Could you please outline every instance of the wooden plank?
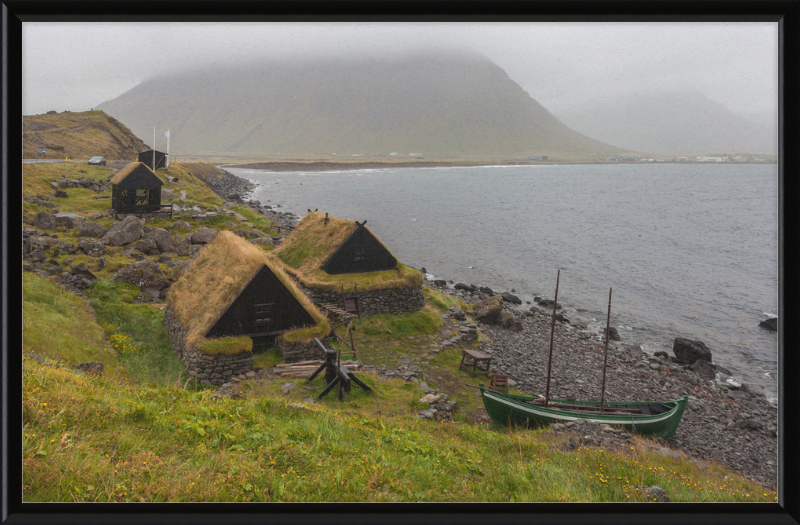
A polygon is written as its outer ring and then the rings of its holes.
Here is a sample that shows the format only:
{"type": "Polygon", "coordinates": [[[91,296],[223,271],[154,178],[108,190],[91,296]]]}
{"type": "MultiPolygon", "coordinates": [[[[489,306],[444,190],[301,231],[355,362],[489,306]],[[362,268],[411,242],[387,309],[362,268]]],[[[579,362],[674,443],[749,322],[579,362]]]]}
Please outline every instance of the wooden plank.
{"type": "Polygon", "coordinates": [[[326,363],[321,364],[308,379],[309,381],[314,379],[317,375],[325,369],[327,365],[326,363]]]}
{"type": "Polygon", "coordinates": [[[371,388],[369,387],[360,380],[353,374],[351,374],[350,377],[356,384],[366,391],[371,391],[371,388]]]}

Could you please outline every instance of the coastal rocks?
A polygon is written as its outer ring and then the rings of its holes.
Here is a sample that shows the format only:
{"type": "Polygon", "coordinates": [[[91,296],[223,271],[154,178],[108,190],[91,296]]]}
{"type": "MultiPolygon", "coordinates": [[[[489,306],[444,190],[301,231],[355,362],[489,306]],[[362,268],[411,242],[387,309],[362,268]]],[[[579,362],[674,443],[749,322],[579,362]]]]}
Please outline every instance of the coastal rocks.
{"type": "Polygon", "coordinates": [[[502,299],[507,302],[515,304],[522,304],[522,302],[520,298],[508,292],[503,292],[501,295],[502,299]]]}
{"type": "Polygon", "coordinates": [[[704,343],[700,341],[678,337],[674,339],[673,348],[673,352],[678,363],[685,364],[693,364],[698,360],[702,360],[712,363],[712,353],[704,343]]]}
{"type": "Polygon", "coordinates": [[[125,267],[118,271],[111,280],[115,282],[125,282],[143,288],[162,288],[168,285],[170,280],[161,270],[158,263],[148,259],[144,259],[130,266],[125,267]]]}
{"type": "Polygon", "coordinates": [[[442,340],[439,347],[438,351],[448,348],[452,348],[460,346],[471,346],[478,338],[478,329],[476,324],[464,321],[460,325],[458,332],[454,337],[442,340]]]}
{"type": "Polygon", "coordinates": [[[473,311],[473,318],[480,322],[488,324],[496,324],[500,322],[500,320],[503,304],[503,296],[497,295],[481,301],[476,304],[473,311]]]}
{"type": "Polygon", "coordinates": [[[521,331],[523,328],[521,321],[517,319],[514,315],[507,311],[502,311],[500,315],[499,323],[498,324],[506,328],[516,331],[521,331]]]}
{"type": "Polygon", "coordinates": [[[716,374],[714,365],[705,360],[698,359],[695,363],[691,365],[690,369],[696,373],[703,379],[712,380],[715,378],[716,374]]]}
{"type": "Polygon", "coordinates": [[[99,224],[89,221],[85,221],[81,227],[77,237],[87,237],[100,239],[109,231],[99,224]]]}
{"type": "Polygon", "coordinates": [[[101,239],[105,244],[113,246],[121,246],[137,240],[142,236],[144,222],[131,215],[119,222],[115,223],[101,239]]]}
{"type": "MultiPolygon", "coordinates": [[[[620,336],[618,330],[614,327],[609,327],[608,332],[611,341],[620,341],[620,336]]],[[[606,334],[606,329],[603,329],[602,334],[603,340],[605,340],[606,334]]]]}
{"type": "MultiPolygon", "coordinates": [[[[553,305],[554,305],[555,301],[548,299],[538,298],[534,298],[534,302],[536,302],[539,307],[552,309],[553,305]]],[[[555,305],[556,311],[561,309],[561,303],[555,305]]]]}
{"type": "Polygon", "coordinates": [[[51,214],[47,213],[43,211],[38,211],[34,217],[33,222],[34,226],[38,229],[45,230],[54,230],[57,226],[55,217],[51,214]]]}
{"type": "Polygon", "coordinates": [[[772,331],[777,331],[778,319],[777,317],[771,317],[759,323],[759,326],[765,329],[772,331]]]}

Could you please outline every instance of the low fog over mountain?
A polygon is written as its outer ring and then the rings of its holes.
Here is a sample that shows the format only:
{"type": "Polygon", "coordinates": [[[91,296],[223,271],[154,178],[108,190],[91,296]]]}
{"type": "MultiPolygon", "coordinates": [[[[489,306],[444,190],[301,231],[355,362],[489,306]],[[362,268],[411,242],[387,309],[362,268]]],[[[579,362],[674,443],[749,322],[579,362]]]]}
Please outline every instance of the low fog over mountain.
{"type": "Polygon", "coordinates": [[[153,125],[162,131],[171,128],[173,153],[239,153],[292,156],[296,155],[417,153],[426,157],[523,157],[535,154],[563,157],[616,154],[622,150],[575,132],[560,122],[489,59],[478,54],[449,52],[438,54],[411,54],[389,58],[370,57],[353,60],[341,58],[283,61],[270,60],[255,62],[249,66],[205,66],[199,71],[152,78],[98,107],[126,124],[145,142],[152,136],[153,125]]]}
{"type": "Polygon", "coordinates": [[[575,130],[602,141],[635,151],[672,155],[683,155],[725,153],[776,153],[777,143],[776,126],[768,114],[745,117],[733,113],[724,106],[695,91],[683,91],[646,94],[640,93],[598,100],[590,104],[573,105],[554,111],[561,121],[575,130]]]}

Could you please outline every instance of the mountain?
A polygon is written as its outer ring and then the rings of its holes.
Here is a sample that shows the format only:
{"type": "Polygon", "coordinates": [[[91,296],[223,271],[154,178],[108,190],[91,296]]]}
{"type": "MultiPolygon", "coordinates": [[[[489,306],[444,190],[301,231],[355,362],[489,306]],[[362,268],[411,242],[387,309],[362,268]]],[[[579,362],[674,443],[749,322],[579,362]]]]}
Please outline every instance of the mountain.
{"type": "Polygon", "coordinates": [[[593,103],[565,108],[556,112],[561,120],[571,128],[596,138],[634,151],[672,155],[689,155],[733,153],[776,153],[777,141],[776,123],[771,126],[768,118],[752,119],[735,114],[722,105],[695,91],[679,91],[675,92],[628,95],[601,100],[593,103]]]}
{"type": "Polygon", "coordinates": [[[379,58],[270,61],[235,66],[205,66],[202,70],[149,79],[115,99],[102,103],[98,107],[128,124],[138,136],[149,137],[154,125],[160,130],[170,128],[173,154],[249,154],[280,156],[416,153],[426,157],[524,157],[529,155],[580,156],[593,152],[607,155],[621,151],[570,130],[529,95],[499,67],[481,55],[452,53],[379,58]]]}
{"type": "Polygon", "coordinates": [[[23,158],[62,158],[87,159],[93,156],[103,156],[110,160],[135,160],[137,152],[148,149],[147,145],[116,119],[99,110],[81,112],[71,112],[67,111],[60,113],[54,111],[41,115],[23,116],[23,158]],[[44,146],[46,153],[45,157],[36,149],[44,146]]]}

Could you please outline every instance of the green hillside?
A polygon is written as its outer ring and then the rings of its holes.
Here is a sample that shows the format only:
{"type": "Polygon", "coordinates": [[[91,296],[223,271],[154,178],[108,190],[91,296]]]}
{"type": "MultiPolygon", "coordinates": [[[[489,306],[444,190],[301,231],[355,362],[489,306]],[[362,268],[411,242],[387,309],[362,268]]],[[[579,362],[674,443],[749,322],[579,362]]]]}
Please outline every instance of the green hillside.
{"type": "Polygon", "coordinates": [[[621,150],[578,134],[565,126],[487,58],[475,54],[405,56],[391,59],[323,60],[296,62],[263,62],[246,67],[204,68],[202,72],[180,74],[148,80],[115,99],[98,106],[131,126],[133,132],[145,137],[152,127],[171,128],[173,151],[179,154],[248,154],[268,156],[385,155],[395,152],[405,156],[414,153],[424,157],[523,158],[532,154],[566,157],[617,153],[621,150]]]}
{"type": "Polygon", "coordinates": [[[23,158],[29,159],[38,158],[61,159],[86,159],[96,156],[103,156],[110,160],[136,160],[136,153],[149,148],[144,142],[132,133],[129,128],[104,112],[99,110],[80,112],[52,112],[42,115],[23,116],[23,158]],[[45,147],[46,155],[41,154],[37,147],[45,147]]]}

